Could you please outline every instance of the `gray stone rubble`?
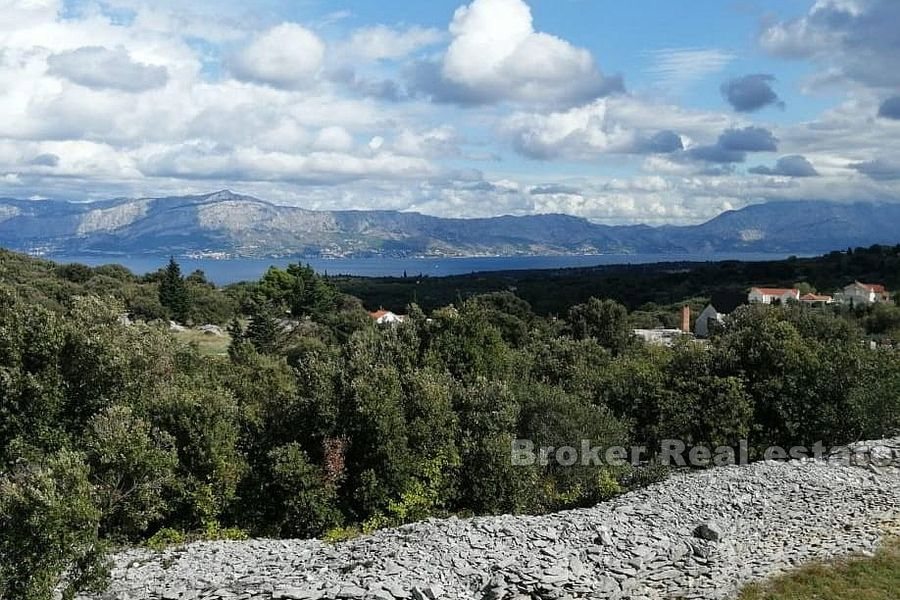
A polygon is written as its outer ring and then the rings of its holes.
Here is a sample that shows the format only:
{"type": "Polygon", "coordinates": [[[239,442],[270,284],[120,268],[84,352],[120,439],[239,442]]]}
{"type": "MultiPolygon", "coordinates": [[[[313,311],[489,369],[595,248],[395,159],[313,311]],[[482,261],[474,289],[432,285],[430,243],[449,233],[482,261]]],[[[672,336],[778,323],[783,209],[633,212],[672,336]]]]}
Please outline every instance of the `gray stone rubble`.
{"type": "MultiPolygon", "coordinates": [[[[264,540],[196,543],[158,553],[135,548],[116,555],[111,588],[96,599],[224,600],[323,599],[434,600],[444,598],[499,600],[590,598],[600,599],[727,598],[748,581],[764,578],[808,561],[875,549],[887,528],[900,524],[900,464],[852,465],[833,459],[829,461],[764,462],[677,474],[664,481],[593,507],[541,516],[508,516],[431,520],[384,531],[343,543],[331,544],[315,540],[264,540]]],[[[878,443],[878,447],[894,447],[895,458],[900,452],[900,438],[878,443]]],[[[855,445],[862,453],[875,446],[872,442],[855,445]]]]}

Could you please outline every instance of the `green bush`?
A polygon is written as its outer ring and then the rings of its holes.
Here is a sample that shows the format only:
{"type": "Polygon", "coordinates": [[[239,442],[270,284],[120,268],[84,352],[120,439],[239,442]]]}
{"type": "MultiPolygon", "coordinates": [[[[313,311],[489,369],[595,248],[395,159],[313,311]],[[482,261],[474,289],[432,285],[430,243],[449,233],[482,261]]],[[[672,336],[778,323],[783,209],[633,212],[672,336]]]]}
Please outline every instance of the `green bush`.
{"type": "Polygon", "coordinates": [[[0,597],[27,600],[46,600],[56,588],[62,591],[64,598],[71,599],[78,590],[101,590],[108,575],[108,566],[104,558],[105,544],[99,535],[102,513],[95,500],[94,490],[89,480],[89,469],[82,454],[63,450],[37,462],[20,462],[11,472],[0,477],[0,557],[0,597]]]}
{"type": "Polygon", "coordinates": [[[162,551],[171,547],[184,545],[187,541],[187,537],[182,531],[166,527],[159,530],[146,540],[145,546],[155,551],[162,551]]]}
{"type": "Polygon", "coordinates": [[[268,495],[273,506],[271,528],[278,535],[288,537],[315,537],[342,524],[342,518],[336,504],[336,490],[327,480],[322,469],[311,464],[306,454],[297,443],[293,443],[273,449],[269,454],[271,481],[268,487],[268,495]]]}

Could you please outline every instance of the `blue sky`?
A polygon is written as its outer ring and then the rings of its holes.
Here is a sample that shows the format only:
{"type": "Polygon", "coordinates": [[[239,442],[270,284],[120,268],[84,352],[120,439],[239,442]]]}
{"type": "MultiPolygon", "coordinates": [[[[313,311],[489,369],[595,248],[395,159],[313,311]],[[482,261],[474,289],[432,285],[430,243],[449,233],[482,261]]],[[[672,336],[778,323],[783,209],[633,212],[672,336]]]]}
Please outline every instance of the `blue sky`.
{"type": "Polygon", "coordinates": [[[895,68],[900,40],[900,2],[889,0],[631,0],[441,0],[429,2],[262,0],[252,3],[119,0],[5,0],[0,37],[0,195],[20,198],[90,200],[115,196],[167,196],[229,188],[276,202],[316,208],[389,208],[456,217],[563,212],[606,223],[682,223],[703,221],[724,210],[773,199],[896,200],[900,197],[900,75],[895,68]]]}

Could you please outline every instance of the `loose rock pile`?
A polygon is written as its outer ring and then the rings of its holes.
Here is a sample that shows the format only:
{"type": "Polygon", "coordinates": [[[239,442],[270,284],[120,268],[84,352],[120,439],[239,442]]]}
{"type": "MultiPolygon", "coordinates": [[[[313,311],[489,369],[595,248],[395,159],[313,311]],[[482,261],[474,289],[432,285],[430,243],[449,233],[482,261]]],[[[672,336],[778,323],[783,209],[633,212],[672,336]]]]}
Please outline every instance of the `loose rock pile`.
{"type": "MultiPolygon", "coordinates": [[[[117,555],[111,589],[97,598],[186,600],[359,599],[392,600],[574,598],[726,598],[747,581],[767,577],[802,562],[875,549],[887,525],[900,518],[900,463],[856,466],[834,459],[827,461],[766,462],[675,475],[668,480],[590,508],[542,516],[508,516],[434,520],[404,526],[336,545],[313,540],[265,540],[197,543],[159,553],[134,548],[117,555]]],[[[900,439],[857,445],[857,452],[890,445],[900,455],[900,439]]]]}

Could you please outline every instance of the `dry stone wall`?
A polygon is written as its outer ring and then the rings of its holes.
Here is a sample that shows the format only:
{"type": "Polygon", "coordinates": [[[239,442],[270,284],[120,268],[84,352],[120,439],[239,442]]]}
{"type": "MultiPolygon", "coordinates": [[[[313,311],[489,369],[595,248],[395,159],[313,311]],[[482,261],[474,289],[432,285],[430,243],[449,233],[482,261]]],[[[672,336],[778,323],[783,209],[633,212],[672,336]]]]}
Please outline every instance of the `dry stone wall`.
{"type": "Polygon", "coordinates": [[[900,522],[900,439],[856,444],[857,453],[873,453],[878,460],[852,466],[843,459],[760,463],[685,473],[594,507],[541,516],[508,516],[431,520],[384,531],[344,543],[330,544],[315,540],[264,540],[198,543],[161,552],[133,549],[117,554],[110,591],[90,599],[230,600],[319,599],[436,600],[440,598],[499,600],[586,598],[602,599],[727,598],[748,581],[764,578],[808,561],[875,549],[887,528],[900,522]]]}

